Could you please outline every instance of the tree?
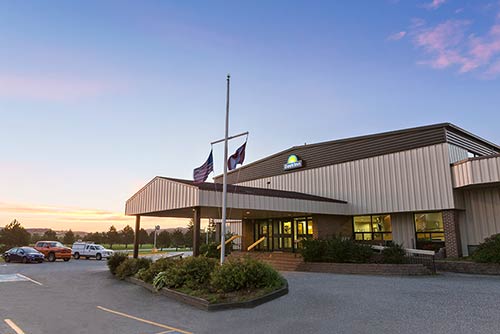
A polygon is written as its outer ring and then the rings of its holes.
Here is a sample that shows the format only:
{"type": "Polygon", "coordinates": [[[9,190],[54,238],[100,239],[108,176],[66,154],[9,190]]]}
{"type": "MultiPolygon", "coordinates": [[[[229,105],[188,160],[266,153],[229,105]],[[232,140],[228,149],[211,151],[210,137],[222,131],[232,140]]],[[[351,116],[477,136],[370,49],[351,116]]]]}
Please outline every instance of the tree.
{"type": "Polygon", "coordinates": [[[42,240],[42,236],[41,235],[37,233],[33,233],[31,236],[31,243],[34,244],[39,241],[42,240]]]}
{"type": "Polygon", "coordinates": [[[122,243],[126,244],[125,245],[125,248],[128,248],[128,244],[129,244],[133,243],[134,239],[134,230],[128,225],[123,228],[123,229],[121,232],[120,231],[122,243]]]}
{"type": "Polygon", "coordinates": [[[141,247],[148,242],[149,238],[149,236],[146,230],[142,228],[139,231],[139,243],[141,247]]]}
{"type": "Polygon", "coordinates": [[[63,243],[67,245],[72,245],[75,241],[75,236],[71,229],[65,233],[63,239],[63,243]]]}
{"type": "Polygon", "coordinates": [[[56,232],[51,229],[50,229],[46,231],[45,231],[42,237],[44,239],[48,241],[51,241],[58,240],[56,232]]]}
{"type": "Polygon", "coordinates": [[[157,246],[161,248],[161,249],[169,247],[171,243],[171,235],[168,231],[164,230],[159,233],[157,237],[157,246]]]}
{"type": "Polygon", "coordinates": [[[119,242],[119,235],[114,225],[112,225],[107,233],[106,232],[107,241],[110,247],[111,250],[114,243],[115,244],[119,242]]]}
{"type": "Polygon", "coordinates": [[[174,230],[174,231],[172,234],[171,240],[176,249],[176,251],[179,246],[184,245],[184,235],[180,229],[178,228],[174,230]]]}
{"type": "Polygon", "coordinates": [[[6,225],[4,229],[0,231],[0,242],[10,248],[11,247],[22,246],[26,246],[30,243],[31,236],[22,226],[17,220],[13,220],[10,224],[6,225]]]}

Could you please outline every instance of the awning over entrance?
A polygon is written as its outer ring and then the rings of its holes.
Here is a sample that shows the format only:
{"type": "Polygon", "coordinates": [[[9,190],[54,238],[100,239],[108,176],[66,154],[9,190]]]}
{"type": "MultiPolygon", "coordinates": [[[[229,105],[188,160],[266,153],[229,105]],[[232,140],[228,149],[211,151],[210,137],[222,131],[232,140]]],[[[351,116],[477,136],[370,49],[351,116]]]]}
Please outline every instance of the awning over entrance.
{"type": "MultiPolygon", "coordinates": [[[[193,218],[193,208],[200,208],[200,218],[221,218],[222,184],[214,183],[204,183],[196,185],[192,181],[162,177],[156,177],[129,199],[126,203],[125,215],[193,218]]],[[[291,214],[295,215],[326,214],[335,214],[342,215],[347,213],[347,202],[333,199],[295,192],[232,185],[228,185],[228,195],[227,199],[228,219],[265,218],[281,217],[291,214]]]]}

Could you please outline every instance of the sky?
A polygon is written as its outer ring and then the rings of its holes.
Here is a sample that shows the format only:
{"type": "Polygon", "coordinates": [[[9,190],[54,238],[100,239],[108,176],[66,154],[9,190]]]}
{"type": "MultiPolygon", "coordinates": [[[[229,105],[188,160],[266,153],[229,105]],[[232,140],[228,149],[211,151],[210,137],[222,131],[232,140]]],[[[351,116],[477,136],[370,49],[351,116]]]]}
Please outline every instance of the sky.
{"type": "MultiPolygon", "coordinates": [[[[124,215],[125,201],[156,175],[192,179],[192,169],[203,164],[210,150],[210,143],[224,136],[226,74],[231,73],[230,134],[250,131],[246,152],[247,163],[293,146],[442,122],[451,122],[495,143],[500,143],[500,26],[500,1],[416,0],[340,1],[188,1],[0,1],[0,189],[0,227],[17,218],[25,227],[48,227],[61,230],[105,231],[113,224],[120,229],[134,220],[124,215]]],[[[162,218],[144,220],[142,225],[147,228],[159,224],[163,227],[186,226],[186,221],[162,218]]],[[[222,148],[220,144],[214,147],[215,175],[222,172],[222,148]]],[[[241,145],[243,138],[230,142],[231,152],[241,145]]]]}

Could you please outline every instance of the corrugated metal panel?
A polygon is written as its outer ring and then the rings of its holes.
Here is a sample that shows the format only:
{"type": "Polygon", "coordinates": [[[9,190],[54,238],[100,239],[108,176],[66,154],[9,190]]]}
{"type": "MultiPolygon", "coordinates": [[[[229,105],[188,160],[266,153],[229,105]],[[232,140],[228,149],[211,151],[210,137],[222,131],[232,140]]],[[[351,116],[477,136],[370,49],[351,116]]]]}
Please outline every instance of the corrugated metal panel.
{"type": "MultiPolygon", "coordinates": [[[[228,193],[227,202],[228,208],[237,209],[260,210],[264,210],[282,212],[291,212],[323,214],[346,214],[347,208],[346,204],[330,202],[313,201],[297,199],[273,197],[259,196],[235,193],[228,193]]],[[[220,201],[216,195],[221,193],[205,190],[200,190],[200,206],[209,207],[219,207],[220,201]]]]}
{"type": "Polygon", "coordinates": [[[157,177],[150,182],[131,198],[126,202],[125,215],[134,215],[169,210],[186,207],[193,207],[199,205],[199,192],[198,188],[191,186],[174,182],[169,180],[157,177]]]}
{"type": "Polygon", "coordinates": [[[465,149],[470,152],[483,156],[499,153],[499,150],[492,147],[480,141],[475,138],[471,138],[465,134],[457,132],[456,130],[446,129],[446,138],[449,143],[460,147],[465,149]]]}
{"type": "Polygon", "coordinates": [[[493,183],[500,182],[500,156],[496,156],[479,158],[472,158],[466,161],[457,164],[452,167],[453,182],[453,186],[457,188],[474,185],[493,183]]]}
{"type": "Polygon", "coordinates": [[[455,145],[449,144],[448,147],[449,151],[450,163],[454,163],[468,158],[468,152],[466,149],[459,147],[455,145]]]}
{"type": "Polygon", "coordinates": [[[241,185],[309,193],[315,195],[343,200],[349,203],[351,214],[402,212],[449,209],[454,208],[454,202],[447,144],[440,144],[391,154],[337,164],[309,170],[259,179],[240,183],[241,185]]]}
{"type": "Polygon", "coordinates": [[[392,232],[393,239],[395,243],[402,244],[406,248],[416,248],[415,235],[414,218],[412,213],[400,213],[398,214],[391,214],[392,232]]]}
{"type": "Polygon", "coordinates": [[[500,233],[500,187],[493,187],[489,188],[480,188],[463,190],[465,201],[466,210],[464,219],[460,219],[460,227],[463,250],[467,251],[467,245],[478,245],[486,238],[494,234],[500,233]]]}
{"type": "MultiPolygon", "coordinates": [[[[304,167],[300,170],[312,169],[324,166],[371,157],[442,143],[446,142],[444,127],[434,127],[420,130],[410,131],[401,131],[390,133],[349,139],[295,147],[284,151],[249,165],[241,167],[236,171],[228,174],[228,182],[233,183],[242,182],[263,177],[287,174],[293,174],[293,172],[283,170],[283,166],[286,162],[289,154],[296,154],[304,163],[304,167]]],[[[222,182],[222,177],[216,177],[215,182],[222,182]]]]}

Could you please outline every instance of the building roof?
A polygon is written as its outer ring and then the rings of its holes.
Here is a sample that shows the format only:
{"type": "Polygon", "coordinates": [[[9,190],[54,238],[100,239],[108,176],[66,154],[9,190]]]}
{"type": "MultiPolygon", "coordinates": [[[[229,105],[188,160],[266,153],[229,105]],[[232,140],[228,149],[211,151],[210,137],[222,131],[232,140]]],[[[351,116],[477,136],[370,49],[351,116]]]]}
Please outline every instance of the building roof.
{"type": "MultiPolygon", "coordinates": [[[[345,204],[348,202],[345,201],[308,194],[297,192],[251,187],[227,184],[227,192],[229,193],[251,195],[285,198],[293,199],[308,200],[324,202],[341,203],[345,204]]],[[[168,180],[192,186],[196,187],[201,190],[221,192],[223,187],[222,183],[204,182],[200,184],[196,184],[191,180],[180,179],[165,177],[157,177],[159,178],[168,180]]]]}
{"type": "MultiPolygon", "coordinates": [[[[304,145],[295,146],[238,168],[228,173],[228,183],[236,183],[283,174],[290,173],[290,171],[284,171],[283,166],[286,162],[289,155],[296,154],[303,162],[303,167],[296,171],[315,168],[382,155],[445,143],[449,143],[463,148],[472,153],[482,156],[500,153],[500,147],[451,123],[441,123],[430,125],[374,134],[304,145]]],[[[222,183],[222,175],[218,175],[213,179],[218,183],[222,183]]]]}
{"type": "MultiPolygon", "coordinates": [[[[161,177],[156,177],[126,201],[125,215],[138,215],[166,217],[182,217],[187,218],[192,217],[194,208],[199,207],[203,218],[220,218],[220,214],[222,185],[211,183],[193,184],[194,181],[161,177]]],[[[347,209],[347,202],[323,197],[296,192],[228,185],[227,204],[229,218],[237,219],[252,218],[262,218],[318,214],[345,214],[347,209]]]]}

